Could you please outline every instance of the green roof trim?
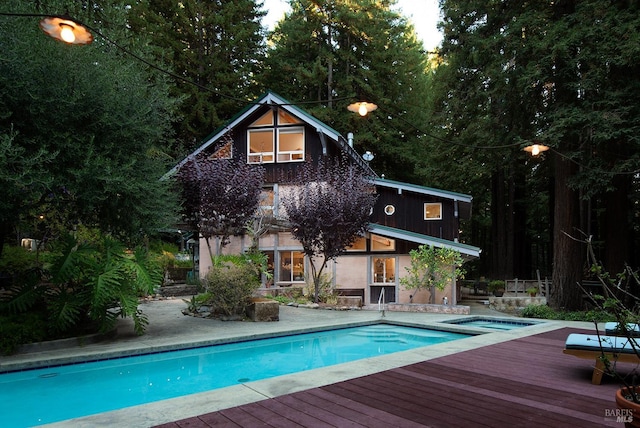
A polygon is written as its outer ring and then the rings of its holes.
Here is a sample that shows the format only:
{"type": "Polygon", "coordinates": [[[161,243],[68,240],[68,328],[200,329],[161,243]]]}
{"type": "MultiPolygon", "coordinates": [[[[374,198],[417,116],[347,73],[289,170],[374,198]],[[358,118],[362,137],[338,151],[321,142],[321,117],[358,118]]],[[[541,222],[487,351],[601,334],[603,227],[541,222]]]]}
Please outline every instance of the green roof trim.
{"type": "Polygon", "coordinates": [[[375,178],[374,183],[378,186],[394,188],[400,190],[405,190],[417,193],[432,195],[463,202],[471,203],[473,199],[470,195],[455,192],[432,188],[408,183],[395,181],[383,178],[375,178]]]}
{"type": "Polygon", "coordinates": [[[457,242],[434,237],[404,230],[376,224],[370,224],[369,232],[382,235],[387,237],[400,239],[420,244],[424,244],[442,248],[450,248],[459,252],[464,256],[478,258],[482,250],[477,247],[457,242]]]}

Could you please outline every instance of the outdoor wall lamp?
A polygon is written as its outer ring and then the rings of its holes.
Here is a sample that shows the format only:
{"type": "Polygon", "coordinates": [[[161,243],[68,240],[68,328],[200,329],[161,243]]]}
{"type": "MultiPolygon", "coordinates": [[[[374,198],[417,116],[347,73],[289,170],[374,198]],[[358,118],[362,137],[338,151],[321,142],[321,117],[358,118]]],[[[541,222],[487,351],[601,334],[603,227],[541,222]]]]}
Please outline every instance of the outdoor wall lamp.
{"type": "Polygon", "coordinates": [[[532,156],[537,156],[542,152],[549,150],[549,147],[545,145],[539,144],[535,144],[527,146],[522,150],[531,153],[532,156]]]}
{"type": "Polygon", "coordinates": [[[353,103],[346,108],[350,111],[357,113],[364,117],[369,113],[377,109],[379,107],[375,104],[364,101],[353,103]]]}

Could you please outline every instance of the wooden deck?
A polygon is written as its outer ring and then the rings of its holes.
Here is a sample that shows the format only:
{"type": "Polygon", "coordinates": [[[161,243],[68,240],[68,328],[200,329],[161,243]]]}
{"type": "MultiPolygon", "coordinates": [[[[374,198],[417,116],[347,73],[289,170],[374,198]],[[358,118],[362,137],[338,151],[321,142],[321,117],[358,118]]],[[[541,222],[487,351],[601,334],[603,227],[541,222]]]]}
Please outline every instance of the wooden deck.
{"type": "Polygon", "coordinates": [[[161,425],[166,428],[183,427],[325,427],[530,427],[622,427],[621,423],[606,417],[606,410],[615,409],[614,393],[618,386],[613,380],[605,377],[601,385],[591,385],[593,363],[563,354],[564,342],[569,333],[586,331],[565,328],[435,359],[346,381],[161,425]]]}

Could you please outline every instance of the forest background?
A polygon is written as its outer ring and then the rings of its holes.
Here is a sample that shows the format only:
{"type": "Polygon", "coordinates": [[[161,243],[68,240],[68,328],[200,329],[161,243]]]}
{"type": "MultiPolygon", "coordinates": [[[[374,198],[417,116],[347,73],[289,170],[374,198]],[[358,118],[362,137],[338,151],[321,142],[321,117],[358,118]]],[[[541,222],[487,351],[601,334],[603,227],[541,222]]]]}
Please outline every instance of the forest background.
{"type": "Polygon", "coordinates": [[[409,21],[396,11],[394,0],[291,0],[289,13],[269,32],[261,25],[265,12],[260,1],[146,0],[58,0],[17,2],[1,0],[0,12],[54,14],[66,13],[100,31],[90,46],[67,46],[44,36],[33,18],[0,16],[0,179],[0,245],[21,233],[37,234],[47,221],[64,226],[80,221],[135,241],[171,224],[176,204],[171,187],[156,179],[226,121],[267,90],[274,91],[344,134],[354,132],[356,150],[374,152],[373,169],[387,178],[469,194],[475,199],[472,220],[462,226],[462,241],[483,248],[481,259],[466,268],[469,277],[553,279],[551,302],[555,307],[574,308],[582,292],[576,284],[587,276],[585,239],[592,239],[599,258],[612,273],[640,263],[639,173],[640,169],[640,5],[636,1],[566,0],[552,2],[440,1],[443,42],[436,52],[426,52],[409,21]],[[380,107],[365,118],[349,114],[345,106],[364,96],[380,107]],[[535,141],[551,148],[534,159],[521,149],[535,141]]]}

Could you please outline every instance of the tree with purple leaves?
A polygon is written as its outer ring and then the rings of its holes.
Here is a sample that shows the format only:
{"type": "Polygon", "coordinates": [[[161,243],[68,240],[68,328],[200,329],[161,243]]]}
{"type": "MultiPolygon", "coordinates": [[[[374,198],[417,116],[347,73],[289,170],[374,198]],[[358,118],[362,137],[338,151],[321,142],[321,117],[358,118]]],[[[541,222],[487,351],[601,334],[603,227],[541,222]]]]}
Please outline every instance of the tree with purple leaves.
{"type": "Polygon", "coordinates": [[[305,163],[293,183],[281,192],[281,201],[291,226],[291,233],[302,245],[305,254],[309,260],[314,288],[314,300],[317,304],[320,290],[321,276],[329,261],[334,260],[367,231],[370,214],[376,200],[375,188],[367,176],[355,165],[348,163],[345,158],[332,161],[321,160],[316,164],[309,162],[305,163]]]}
{"type": "Polygon", "coordinates": [[[220,254],[223,248],[229,241],[230,236],[242,231],[255,214],[258,207],[263,182],[264,172],[263,168],[255,165],[251,165],[232,159],[193,158],[183,165],[178,173],[177,179],[181,186],[183,205],[183,214],[188,222],[206,241],[210,256],[214,255],[211,246],[210,239],[215,236],[219,237],[219,245],[215,253],[220,254]]]}

